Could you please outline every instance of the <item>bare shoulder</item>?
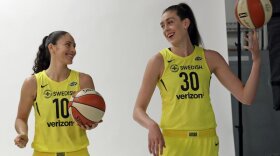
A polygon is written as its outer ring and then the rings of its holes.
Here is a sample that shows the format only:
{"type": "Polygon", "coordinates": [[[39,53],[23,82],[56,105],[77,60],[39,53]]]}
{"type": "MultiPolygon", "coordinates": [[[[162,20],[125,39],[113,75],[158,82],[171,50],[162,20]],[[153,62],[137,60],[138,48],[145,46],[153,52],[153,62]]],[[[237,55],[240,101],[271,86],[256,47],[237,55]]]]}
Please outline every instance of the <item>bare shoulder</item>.
{"type": "Polygon", "coordinates": [[[94,88],[93,80],[91,76],[88,74],[80,72],[79,75],[80,81],[80,85],[81,89],[86,88],[94,88]]]}
{"type": "Polygon", "coordinates": [[[156,54],[150,58],[149,62],[148,63],[148,67],[150,67],[154,69],[160,69],[160,71],[163,70],[164,65],[164,61],[163,56],[159,53],[156,54]]]}
{"type": "Polygon", "coordinates": [[[226,63],[226,62],[222,55],[218,52],[213,50],[205,49],[204,48],[205,55],[207,62],[208,65],[211,72],[213,72],[217,67],[226,63]]]}
{"type": "Polygon", "coordinates": [[[160,78],[164,70],[164,63],[163,56],[159,53],[156,54],[150,58],[149,63],[148,61],[147,69],[152,73],[156,75],[157,75],[158,78],[160,78]]]}
{"type": "Polygon", "coordinates": [[[30,75],[32,76],[28,76],[24,81],[24,84],[23,85],[27,86],[33,89],[34,87],[36,89],[37,88],[37,84],[35,75],[30,75]]]}
{"type": "Polygon", "coordinates": [[[163,56],[159,53],[156,54],[150,58],[149,62],[155,65],[159,65],[163,64],[163,56]]]}
{"type": "Polygon", "coordinates": [[[37,89],[37,83],[35,75],[30,75],[32,76],[28,76],[24,81],[22,87],[22,92],[24,92],[34,97],[36,97],[37,89]]]}
{"type": "Polygon", "coordinates": [[[92,77],[88,74],[80,72],[79,74],[80,80],[87,81],[93,80],[92,79],[92,77]]]}
{"type": "Polygon", "coordinates": [[[204,50],[206,59],[215,59],[213,60],[219,59],[223,59],[223,56],[218,52],[213,50],[205,49],[204,50]]]}

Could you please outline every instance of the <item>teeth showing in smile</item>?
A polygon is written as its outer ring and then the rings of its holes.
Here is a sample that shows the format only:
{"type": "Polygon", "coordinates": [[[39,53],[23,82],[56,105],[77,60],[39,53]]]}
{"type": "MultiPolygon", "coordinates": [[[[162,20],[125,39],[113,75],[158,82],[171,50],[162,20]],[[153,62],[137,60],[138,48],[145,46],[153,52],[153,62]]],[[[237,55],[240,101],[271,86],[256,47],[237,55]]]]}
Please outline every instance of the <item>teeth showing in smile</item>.
{"type": "Polygon", "coordinates": [[[168,39],[169,38],[173,37],[175,33],[169,33],[171,34],[167,34],[168,39]]]}
{"type": "Polygon", "coordinates": [[[67,54],[65,55],[71,58],[74,58],[74,55],[72,54],[67,54]]]}

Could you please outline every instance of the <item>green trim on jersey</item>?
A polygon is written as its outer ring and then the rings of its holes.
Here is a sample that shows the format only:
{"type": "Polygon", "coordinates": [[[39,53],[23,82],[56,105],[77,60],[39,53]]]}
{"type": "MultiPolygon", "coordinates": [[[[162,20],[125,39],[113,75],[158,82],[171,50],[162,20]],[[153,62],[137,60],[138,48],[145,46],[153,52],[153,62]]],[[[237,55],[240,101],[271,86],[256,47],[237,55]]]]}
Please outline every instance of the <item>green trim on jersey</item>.
{"type": "Polygon", "coordinates": [[[35,134],[32,146],[36,151],[45,152],[67,152],[76,151],[87,147],[89,143],[85,130],[83,130],[73,121],[71,116],[68,111],[68,102],[73,93],[80,90],[79,73],[75,71],[71,70],[70,74],[67,79],[60,82],[56,82],[48,77],[45,71],[35,74],[37,85],[37,96],[34,102],[35,122],[35,134]]]}
{"type": "Polygon", "coordinates": [[[209,93],[210,81],[211,77],[211,73],[208,67],[204,53],[204,50],[200,47],[195,46],[193,53],[186,57],[182,57],[177,55],[172,52],[167,48],[160,51],[164,61],[164,71],[162,76],[158,82],[157,85],[159,89],[162,100],[162,111],[161,122],[160,124],[162,129],[189,130],[200,130],[214,128],[216,127],[216,123],[214,113],[211,105],[209,93]]]}

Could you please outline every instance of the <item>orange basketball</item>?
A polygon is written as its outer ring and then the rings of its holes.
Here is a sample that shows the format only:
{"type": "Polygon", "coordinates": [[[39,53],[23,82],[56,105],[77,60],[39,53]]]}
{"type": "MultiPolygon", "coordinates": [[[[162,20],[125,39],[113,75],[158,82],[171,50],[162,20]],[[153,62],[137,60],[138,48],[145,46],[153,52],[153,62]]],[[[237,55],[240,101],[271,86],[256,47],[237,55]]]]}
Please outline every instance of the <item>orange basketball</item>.
{"type": "Polygon", "coordinates": [[[101,121],[105,112],[106,107],[105,102],[102,96],[98,92],[93,89],[89,88],[85,88],[80,91],[74,96],[70,99],[68,106],[69,112],[74,120],[75,121],[79,123],[81,123],[85,125],[91,125],[100,121],[101,121]]]}
{"type": "Polygon", "coordinates": [[[266,24],[270,19],[272,15],[272,6],[270,0],[239,0],[236,2],[235,9],[235,15],[239,23],[244,26],[248,28],[253,29],[259,28],[266,24]]]}

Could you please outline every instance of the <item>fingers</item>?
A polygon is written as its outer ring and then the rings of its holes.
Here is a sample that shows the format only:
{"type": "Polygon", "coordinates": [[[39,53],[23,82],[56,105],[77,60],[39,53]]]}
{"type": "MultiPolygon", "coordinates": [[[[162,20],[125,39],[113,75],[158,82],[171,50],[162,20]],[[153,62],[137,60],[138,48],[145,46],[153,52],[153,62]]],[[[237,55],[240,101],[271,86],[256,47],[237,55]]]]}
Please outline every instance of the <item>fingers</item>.
{"type": "Polygon", "coordinates": [[[163,153],[163,148],[165,148],[165,144],[164,139],[160,144],[160,155],[164,154],[163,153]]]}
{"type": "Polygon", "coordinates": [[[153,145],[152,147],[152,142],[149,138],[148,144],[148,148],[151,155],[152,153],[153,149],[152,151],[153,145]]]}
{"type": "Polygon", "coordinates": [[[159,142],[156,142],[155,147],[154,145],[155,151],[155,156],[159,156],[159,142]]]}
{"type": "Polygon", "coordinates": [[[244,38],[248,43],[249,45],[251,43],[252,39],[252,34],[253,36],[252,32],[247,33],[244,37],[244,38]]]}
{"type": "Polygon", "coordinates": [[[97,127],[99,123],[95,123],[90,126],[91,128],[92,129],[97,127]]]}
{"type": "Polygon", "coordinates": [[[153,156],[157,156],[162,155],[163,151],[164,146],[165,148],[165,143],[164,138],[159,127],[157,123],[156,123],[149,125],[148,142],[148,147],[149,151],[153,156]]]}
{"type": "Polygon", "coordinates": [[[93,129],[97,127],[99,123],[103,122],[101,120],[101,122],[90,124],[92,125],[85,124],[87,125],[85,125],[87,130],[89,130],[93,129]]]}
{"type": "Polygon", "coordinates": [[[259,45],[258,44],[259,40],[258,39],[258,34],[256,30],[252,30],[252,31],[248,33],[244,36],[244,40],[247,41],[247,45],[243,46],[243,48],[251,51],[255,51],[257,50],[259,45]]]}
{"type": "Polygon", "coordinates": [[[85,125],[81,122],[77,120],[76,121],[79,127],[83,129],[83,130],[87,130],[86,129],[85,125]]]}
{"type": "Polygon", "coordinates": [[[15,146],[16,144],[19,148],[23,148],[27,146],[26,145],[28,141],[28,139],[27,135],[18,135],[14,140],[15,146]]]}
{"type": "Polygon", "coordinates": [[[152,143],[152,150],[151,148],[153,156],[158,156],[157,153],[157,149],[158,145],[157,140],[156,141],[152,143]]]}
{"type": "Polygon", "coordinates": [[[154,156],[158,156],[158,143],[157,142],[153,142],[151,145],[151,152],[153,155],[154,156]]]}
{"type": "Polygon", "coordinates": [[[86,130],[90,130],[91,128],[91,126],[87,125],[85,125],[86,130]]]}
{"type": "Polygon", "coordinates": [[[81,129],[86,130],[86,127],[84,125],[80,124],[78,124],[81,129]]]}
{"type": "Polygon", "coordinates": [[[243,46],[244,49],[250,50],[250,47],[248,46],[243,46]]]}
{"type": "Polygon", "coordinates": [[[250,39],[254,39],[254,40],[258,38],[258,34],[256,30],[254,30],[252,31],[247,33],[244,37],[244,38],[246,41],[250,41],[250,39]]]}
{"type": "Polygon", "coordinates": [[[148,146],[149,150],[150,154],[153,154],[153,156],[156,156],[155,152],[155,148],[156,144],[154,140],[153,139],[149,139],[149,141],[148,145],[149,147],[148,146]]]}
{"type": "Polygon", "coordinates": [[[163,139],[158,139],[160,140],[150,140],[148,143],[148,147],[150,154],[152,154],[154,156],[159,156],[163,154],[163,148],[165,148],[165,144],[163,139]]]}
{"type": "Polygon", "coordinates": [[[86,129],[86,130],[90,130],[96,128],[97,126],[97,124],[94,124],[90,125],[85,125],[86,129]]]}
{"type": "Polygon", "coordinates": [[[16,145],[20,148],[22,148],[26,147],[26,144],[22,142],[18,142],[14,144],[16,145]]]}
{"type": "Polygon", "coordinates": [[[258,37],[258,33],[257,33],[256,29],[253,29],[253,35],[254,37],[258,37]]]}
{"type": "Polygon", "coordinates": [[[160,141],[159,139],[159,142],[157,146],[156,147],[156,152],[157,156],[159,156],[163,154],[163,150],[165,147],[165,143],[163,137],[160,141]]]}
{"type": "Polygon", "coordinates": [[[84,130],[90,130],[95,128],[99,125],[98,124],[102,122],[102,120],[97,123],[94,123],[90,125],[91,124],[84,124],[81,122],[77,122],[77,123],[80,127],[81,128],[84,130]]]}

